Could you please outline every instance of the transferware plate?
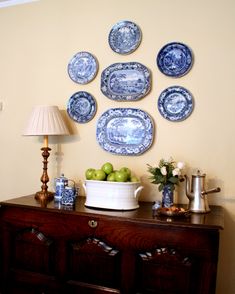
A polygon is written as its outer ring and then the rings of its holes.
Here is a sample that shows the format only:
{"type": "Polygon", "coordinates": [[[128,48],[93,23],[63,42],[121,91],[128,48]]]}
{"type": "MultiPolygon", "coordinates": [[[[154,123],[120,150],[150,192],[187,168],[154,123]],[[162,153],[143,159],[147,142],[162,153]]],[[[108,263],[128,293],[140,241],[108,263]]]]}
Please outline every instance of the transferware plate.
{"type": "Polygon", "coordinates": [[[157,63],[158,67],[162,73],[168,76],[173,77],[180,77],[186,74],[191,69],[193,60],[192,53],[189,47],[186,45],[182,43],[176,42],[171,42],[173,43],[166,44],[159,52],[157,58],[157,63]]]}
{"type": "Polygon", "coordinates": [[[143,153],[150,148],[153,141],[153,137],[154,129],[153,122],[151,118],[147,113],[142,110],[134,108],[111,108],[102,114],[97,123],[96,136],[97,140],[99,144],[104,150],[114,154],[121,155],[139,155],[143,153]]]}
{"type": "Polygon", "coordinates": [[[73,56],[68,65],[68,73],[71,79],[75,82],[81,84],[86,84],[88,83],[95,78],[96,75],[98,70],[98,63],[96,59],[91,53],[87,52],[80,52],[73,56]]]}
{"type": "Polygon", "coordinates": [[[151,84],[151,75],[149,70],[145,66],[140,63],[134,62],[129,62],[125,63],[116,63],[111,65],[104,70],[101,75],[101,90],[104,95],[109,98],[113,100],[122,101],[129,101],[138,100],[147,95],[150,90],[151,84]]]}
{"type": "Polygon", "coordinates": [[[181,121],[187,118],[191,113],[193,109],[193,100],[192,96],[189,92],[189,91],[182,87],[178,86],[173,86],[164,90],[160,95],[158,99],[158,108],[161,115],[165,118],[171,121],[181,121]]]}
{"type": "Polygon", "coordinates": [[[129,21],[120,21],[112,27],[111,32],[110,30],[108,41],[111,48],[114,52],[121,54],[127,54],[131,53],[136,50],[139,45],[141,41],[142,36],[140,28],[133,22],[129,21]]]}
{"type": "Polygon", "coordinates": [[[92,95],[87,92],[83,91],[81,91],[72,95],[69,100],[67,104],[67,113],[69,114],[70,118],[79,123],[85,123],[91,120],[94,116],[96,112],[97,106],[96,101],[92,95]]]}

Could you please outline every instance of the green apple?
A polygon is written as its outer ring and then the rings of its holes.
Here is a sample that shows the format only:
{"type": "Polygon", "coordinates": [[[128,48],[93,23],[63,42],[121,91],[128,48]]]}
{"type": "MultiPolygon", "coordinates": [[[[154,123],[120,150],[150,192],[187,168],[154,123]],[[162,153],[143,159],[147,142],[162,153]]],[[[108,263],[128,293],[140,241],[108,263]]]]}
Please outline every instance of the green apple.
{"type": "Polygon", "coordinates": [[[104,172],[108,175],[113,172],[113,165],[109,162],[107,162],[103,164],[101,168],[104,172]]]}
{"type": "Polygon", "coordinates": [[[93,174],[95,170],[96,169],[90,168],[86,170],[85,175],[85,176],[87,180],[91,180],[93,178],[93,174]]]}
{"type": "Polygon", "coordinates": [[[127,182],[128,178],[127,173],[123,171],[119,171],[121,170],[115,172],[115,178],[116,182],[127,182]]]}
{"type": "Polygon", "coordinates": [[[139,179],[135,176],[131,176],[130,181],[133,182],[139,182],[139,179]]]}
{"type": "Polygon", "coordinates": [[[115,172],[111,172],[107,177],[107,181],[110,181],[115,182],[116,181],[115,176],[115,172]]]}
{"type": "Polygon", "coordinates": [[[121,172],[125,172],[127,175],[127,180],[129,180],[131,176],[131,170],[130,169],[126,167],[122,167],[120,170],[121,172]]]}
{"type": "Polygon", "coordinates": [[[106,178],[106,173],[101,169],[96,169],[93,174],[92,179],[95,180],[104,181],[106,178]]]}

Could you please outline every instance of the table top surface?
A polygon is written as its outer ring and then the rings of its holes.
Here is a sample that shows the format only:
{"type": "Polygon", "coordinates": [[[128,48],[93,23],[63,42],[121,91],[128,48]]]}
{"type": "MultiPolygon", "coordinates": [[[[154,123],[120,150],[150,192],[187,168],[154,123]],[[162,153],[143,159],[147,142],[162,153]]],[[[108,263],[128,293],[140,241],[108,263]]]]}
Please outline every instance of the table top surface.
{"type": "MultiPolygon", "coordinates": [[[[182,216],[168,216],[156,214],[156,211],[152,210],[152,202],[139,202],[139,208],[134,210],[113,210],[90,208],[85,206],[85,199],[87,198],[81,196],[77,198],[74,206],[70,207],[63,206],[58,202],[53,200],[45,205],[41,204],[35,200],[34,195],[29,195],[0,202],[1,210],[5,207],[18,207],[28,209],[34,209],[42,211],[48,211],[58,213],[80,215],[88,215],[93,217],[108,218],[145,223],[162,225],[163,226],[171,226],[196,228],[213,230],[224,229],[224,212],[222,206],[210,206],[211,211],[207,213],[188,213],[182,216]]],[[[178,205],[178,206],[186,208],[186,204],[178,205]]]]}

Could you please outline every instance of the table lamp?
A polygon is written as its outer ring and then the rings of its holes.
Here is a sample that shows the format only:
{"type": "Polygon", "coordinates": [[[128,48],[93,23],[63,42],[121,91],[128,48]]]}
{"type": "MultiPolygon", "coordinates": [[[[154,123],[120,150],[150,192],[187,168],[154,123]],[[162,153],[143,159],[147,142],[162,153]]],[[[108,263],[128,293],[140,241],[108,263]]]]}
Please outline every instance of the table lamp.
{"type": "Polygon", "coordinates": [[[40,149],[42,150],[43,164],[43,172],[41,178],[42,185],[41,190],[35,194],[35,199],[40,202],[46,203],[50,201],[54,198],[54,193],[48,191],[47,183],[49,182],[49,178],[47,172],[48,157],[49,157],[51,149],[48,146],[48,136],[55,135],[69,135],[69,131],[57,106],[41,105],[34,107],[30,116],[29,120],[23,133],[23,135],[28,136],[44,136],[44,146],[40,149]]]}

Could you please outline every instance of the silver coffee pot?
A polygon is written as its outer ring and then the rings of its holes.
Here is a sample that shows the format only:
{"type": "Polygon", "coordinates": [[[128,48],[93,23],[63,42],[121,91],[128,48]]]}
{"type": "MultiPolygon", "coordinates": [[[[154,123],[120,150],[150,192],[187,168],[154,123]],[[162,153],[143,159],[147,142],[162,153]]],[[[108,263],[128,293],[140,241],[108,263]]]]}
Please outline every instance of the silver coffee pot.
{"type": "Polygon", "coordinates": [[[185,176],[184,176],[186,180],[186,194],[189,200],[189,205],[188,209],[193,212],[200,213],[206,213],[210,211],[209,204],[208,206],[207,194],[213,193],[220,192],[221,189],[219,187],[211,189],[206,191],[205,188],[205,180],[206,174],[200,174],[202,173],[198,170],[196,175],[192,175],[191,190],[190,187],[190,182],[186,174],[185,176]]]}

